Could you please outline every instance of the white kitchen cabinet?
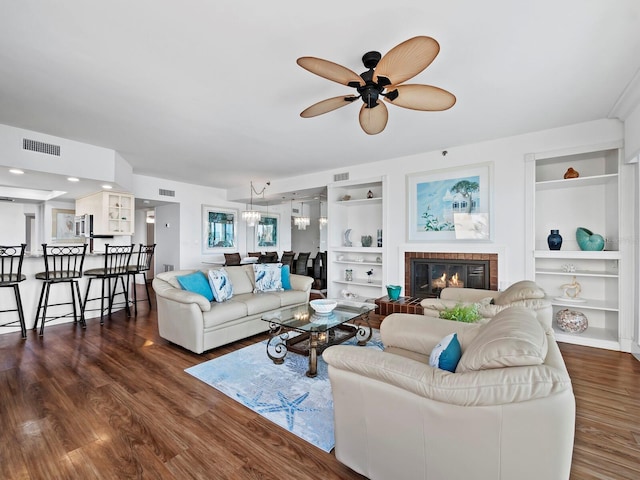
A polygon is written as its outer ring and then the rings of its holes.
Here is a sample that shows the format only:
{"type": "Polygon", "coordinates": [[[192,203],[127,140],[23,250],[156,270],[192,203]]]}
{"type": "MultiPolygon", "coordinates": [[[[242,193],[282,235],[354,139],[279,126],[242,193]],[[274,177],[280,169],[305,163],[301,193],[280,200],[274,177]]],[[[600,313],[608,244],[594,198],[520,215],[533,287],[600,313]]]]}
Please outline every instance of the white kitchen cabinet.
{"type": "Polygon", "coordinates": [[[93,215],[93,231],[94,235],[133,235],[134,231],[134,221],[135,199],[133,195],[126,193],[101,191],[81,198],[76,200],[76,215],[83,215],[88,214],[93,215]]]}

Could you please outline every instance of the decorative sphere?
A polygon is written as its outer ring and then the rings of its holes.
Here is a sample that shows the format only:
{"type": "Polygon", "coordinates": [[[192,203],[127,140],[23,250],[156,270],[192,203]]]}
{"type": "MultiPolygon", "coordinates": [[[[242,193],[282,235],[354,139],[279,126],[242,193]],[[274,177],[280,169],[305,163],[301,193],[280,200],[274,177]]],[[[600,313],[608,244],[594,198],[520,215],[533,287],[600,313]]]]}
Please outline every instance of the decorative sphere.
{"type": "Polygon", "coordinates": [[[583,333],[588,327],[588,320],[585,314],[581,312],[568,309],[564,309],[557,312],[555,317],[558,327],[565,332],[574,333],[583,333]]]}

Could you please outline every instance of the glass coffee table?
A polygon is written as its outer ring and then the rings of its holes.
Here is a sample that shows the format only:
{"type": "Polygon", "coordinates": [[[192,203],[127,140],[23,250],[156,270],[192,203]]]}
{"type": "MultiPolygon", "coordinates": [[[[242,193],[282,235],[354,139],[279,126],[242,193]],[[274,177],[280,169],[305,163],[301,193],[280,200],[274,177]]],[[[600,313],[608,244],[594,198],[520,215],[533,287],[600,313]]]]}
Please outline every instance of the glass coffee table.
{"type": "Polygon", "coordinates": [[[268,322],[270,338],[267,344],[267,356],[276,364],[282,364],[289,351],[309,357],[309,369],[305,374],[309,377],[315,377],[317,373],[317,356],[330,346],[340,344],[351,338],[356,337],[358,345],[363,346],[372,338],[372,331],[369,321],[369,313],[376,308],[376,304],[341,300],[337,300],[338,304],[330,314],[317,314],[309,304],[262,315],[262,320],[268,322]],[[289,335],[296,331],[299,335],[289,335]]]}

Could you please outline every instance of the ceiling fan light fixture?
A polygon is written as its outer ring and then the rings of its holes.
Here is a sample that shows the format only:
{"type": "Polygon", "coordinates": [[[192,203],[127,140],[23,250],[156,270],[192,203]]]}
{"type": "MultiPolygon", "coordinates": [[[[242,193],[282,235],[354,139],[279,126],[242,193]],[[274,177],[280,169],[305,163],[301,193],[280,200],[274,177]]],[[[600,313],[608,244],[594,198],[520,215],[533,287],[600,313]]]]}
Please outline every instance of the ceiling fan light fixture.
{"type": "Polygon", "coordinates": [[[435,39],[425,36],[416,36],[405,41],[396,46],[383,56],[379,52],[371,51],[363,55],[362,62],[368,70],[359,75],[347,68],[326,60],[313,57],[301,57],[296,61],[299,65],[314,74],[349,87],[356,88],[360,96],[336,97],[319,102],[306,109],[300,114],[304,119],[326,113],[351,103],[357,98],[361,98],[364,104],[360,111],[359,119],[361,127],[368,135],[374,135],[383,131],[387,124],[388,114],[387,109],[374,108],[384,104],[378,100],[383,97],[385,101],[404,108],[422,111],[441,111],[452,107],[456,101],[452,94],[440,88],[424,85],[400,85],[421,72],[428,67],[439,53],[440,47],[435,39]],[[363,114],[363,107],[374,113],[369,115],[363,114]]]}

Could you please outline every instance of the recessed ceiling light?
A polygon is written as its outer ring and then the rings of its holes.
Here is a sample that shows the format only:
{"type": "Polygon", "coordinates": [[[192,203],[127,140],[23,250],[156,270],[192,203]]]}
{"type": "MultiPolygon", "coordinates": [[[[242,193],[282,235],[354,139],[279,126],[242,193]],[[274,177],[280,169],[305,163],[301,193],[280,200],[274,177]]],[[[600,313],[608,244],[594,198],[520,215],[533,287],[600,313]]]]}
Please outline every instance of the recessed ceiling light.
{"type": "Polygon", "coordinates": [[[75,177],[68,177],[67,180],[71,182],[79,182],[79,179],[75,177]]]}
{"type": "Polygon", "coordinates": [[[110,185],[102,185],[102,188],[107,189],[111,189],[114,188],[110,185]]]}
{"type": "Polygon", "coordinates": [[[9,170],[10,173],[18,175],[24,174],[24,171],[22,170],[13,168],[9,170]]]}

